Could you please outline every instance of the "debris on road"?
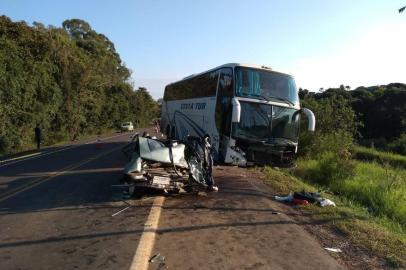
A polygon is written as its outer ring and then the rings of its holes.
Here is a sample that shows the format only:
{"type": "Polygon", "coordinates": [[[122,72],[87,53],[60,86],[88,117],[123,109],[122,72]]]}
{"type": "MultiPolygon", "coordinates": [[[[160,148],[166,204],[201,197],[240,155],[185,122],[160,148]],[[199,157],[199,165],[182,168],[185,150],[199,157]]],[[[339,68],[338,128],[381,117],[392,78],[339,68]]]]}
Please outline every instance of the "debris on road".
{"type": "Polygon", "coordinates": [[[295,205],[308,205],[309,203],[310,202],[304,199],[294,198],[293,197],[292,203],[295,205]]]}
{"type": "Polygon", "coordinates": [[[290,193],[289,195],[285,196],[274,196],[274,199],[278,201],[289,203],[293,203],[295,205],[306,205],[310,203],[313,204],[317,204],[321,206],[321,207],[330,206],[336,206],[336,204],[332,201],[328,199],[322,197],[319,192],[311,192],[301,191],[303,192],[298,192],[290,193]]]}
{"type": "Polygon", "coordinates": [[[127,206],[115,213],[111,215],[113,217],[119,214],[132,207],[132,205],[124,201],[122,202],[127,205],[127,206]]]}
{"type": "Polygon", "coordinates": [[[207,195],[207,193],[203,191],[200,191],[196,194],[199,196],[206,197],[207,195]]]}
{"type": "Polygon", "coordinates": [[[275,200],[283,202],[291,202],[293,199],[293,193],[288,194],[290,195],[284,196],[277,196],[273,197],[275,198],[275,200]]]}
{"type": "Polygon", "coordinates": [[[321,201],[323,199],[319,193],[316,193],[303,191],[301,192],[294,192],[293,197],[297,199],[304,200],[308,201],[309,203],[313,203],[321,201]]]}
{"type": "Polygon", "coordinates": [[[184,191],[201,191],[202,187],[207,191],[215,191],[219,190],[214,185],[212,174],[213,161],[212,156],[212,150],[209,136],[200,137],[188,136],[182,141],[162,140],[149,137],[147,133],[142,136],[136,134],[133,138],[131,142],[122,149],[129,160],[124,169],[124,174],[121,180],[125,184],[134,188],[128,190],[131,196],[136,192],[147,189],[158,190],[168,193],[178,193],[184,191]]]}
{"type": "Polygon", "coordinates": [[[337,248],[324,248],[325,250],[336,253],[340,253],[343,251],[341,249],[337,248]]]}
{"type": "Polygon", "coordinates": [[[166,257],[162,255],[159,253],[158,253],[154,255],[149,259],[150,264],[151,263],[160,262],[164,262],[166,258],[166,257]]]}
{"type": "Polygon", "coordinates": [[[336,204],[332,201],[328,199],[324,199],[318,203],[320,203],[320,206],[324,207],[327,206],[336,206],[336,204]]]}

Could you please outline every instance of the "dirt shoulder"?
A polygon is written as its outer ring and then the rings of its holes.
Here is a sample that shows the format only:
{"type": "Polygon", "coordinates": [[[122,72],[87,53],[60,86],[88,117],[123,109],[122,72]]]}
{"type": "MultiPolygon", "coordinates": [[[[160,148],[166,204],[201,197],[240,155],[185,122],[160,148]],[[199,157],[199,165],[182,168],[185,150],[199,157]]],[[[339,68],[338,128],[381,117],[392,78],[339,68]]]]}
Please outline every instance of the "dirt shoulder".
{"type": "MultiPolygon", "coordinates": [[[[394,269],[389,266],[386,260],[375,255],[370,251],[353,241],[350,236],[335,228],[334,225],[338,221],[351,218],[346,213],[337,208],[323,208],[311,205],[307,206],[297,206],[276,202],[284,213],[301,225],[303,229],[312,235],[319,243],[322,247],[339,248],[342,252],[329,254],[348,269],[394,269]],[[334,216],[330,212],[335,212],[334,216]]],[[[250,170],[250,173],[256,176],[252,178],[257,180],[257,187],[277,195],[284,195],[276,192],[279,190],[278,185],[283,184],[282,179],[269,179],[270,176],[257,170],[250,170]]],[[[293,191],[301,191],[299,190],[290,190],[293,191]]],[[[294,187],[296,184],[292,184],[294,187]]]]}
{"type": "Polygon", "coordinates": [[[273,200],[273,193],[271,188],[263,183],[260,175],[246,169],[226,166],[215,167],[214,176],[220,189],[218,193],[210,193],[205,196],[186,195],[168,198],[165,203],[159,225],[157,239],[153,254],[159,253],[167,258],[164,263],[151,263],[150,269],[346,269],[345,264],[334,259],[314,237],[305,230],[305,222],[291,214],[292,210],[273,200]]]}

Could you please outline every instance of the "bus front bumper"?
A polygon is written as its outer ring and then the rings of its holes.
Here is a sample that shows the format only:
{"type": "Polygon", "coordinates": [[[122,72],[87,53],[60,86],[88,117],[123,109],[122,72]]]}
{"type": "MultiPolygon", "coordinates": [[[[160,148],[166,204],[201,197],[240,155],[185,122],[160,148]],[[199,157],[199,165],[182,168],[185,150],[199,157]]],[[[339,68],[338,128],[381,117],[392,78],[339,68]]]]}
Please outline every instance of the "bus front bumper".
{"type": "Polygon", "coordinates": [[[283,164],[287,165],[292,163],[294,157],[297,151],[297,143],[292,142],[288,140],[277,140],[269,142],[263,141],[265,142],[238,140],[237,138],[236,142],[236,146],[240,149],[245,153],[245,157],[248,163],[252,163],[257,165],[278,164],[278,165],[283,164]]]}

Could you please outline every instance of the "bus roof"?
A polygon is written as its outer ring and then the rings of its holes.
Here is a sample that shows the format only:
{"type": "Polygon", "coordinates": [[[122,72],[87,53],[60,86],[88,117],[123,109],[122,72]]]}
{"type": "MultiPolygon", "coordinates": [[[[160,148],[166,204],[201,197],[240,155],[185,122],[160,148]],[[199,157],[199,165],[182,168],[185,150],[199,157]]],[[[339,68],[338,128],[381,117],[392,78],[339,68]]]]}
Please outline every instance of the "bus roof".
{"type": "MultiPolygon", "coordinates": [[[[230,68],[241,67],[245,67],[259,69],[276,72],[276,71],[272,70],[270,67],[262,65],[251,64],[239,63],[227,63],[205,71],[187,76],[180,80],[167,84],[169,85],[184,81],[203,74],[209,72],[223,68],[229,67],[230,68]]],[[[289,74],[282,73],[283,74],[287,75],[289,74]]],[[[280,73],[281,72],[277,72],[278,73],[280,73]]]]}

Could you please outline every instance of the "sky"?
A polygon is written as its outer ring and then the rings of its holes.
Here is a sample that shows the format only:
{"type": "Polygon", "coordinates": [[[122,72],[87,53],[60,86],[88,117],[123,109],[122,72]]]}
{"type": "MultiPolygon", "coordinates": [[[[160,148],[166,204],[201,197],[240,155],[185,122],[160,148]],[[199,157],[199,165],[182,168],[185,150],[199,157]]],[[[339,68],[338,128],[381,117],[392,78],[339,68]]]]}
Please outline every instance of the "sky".
{"type": "Polygon", "coordinates": [[[165,85],[192,74],[201,72],[226,63],[248,63],[269,66],[275,70],[293,75],[298,86],[315,92],[322,88],[337,87],[342,84],[347,85],[354,89],[359,86],[368,86],[399,82],[406,83],[406,11],[399,14],[398,9],[406,5],[406,0],[309,0],[303,1],[283,0],[231,0],[192,0],[144,0],[80,0],[61,1],[49,0],[0,0],[0,15],[5,15],[17,22],[23,20],[30,24],[36,21],[46,25],[61,26],[63,21],[67,19],[78,18],[87,21],[95,31],[105,34],[114,44],[124,63],[132,72],[132,81],[135,87],[145,86],[156,99],[162,97],[165,85]]]}

